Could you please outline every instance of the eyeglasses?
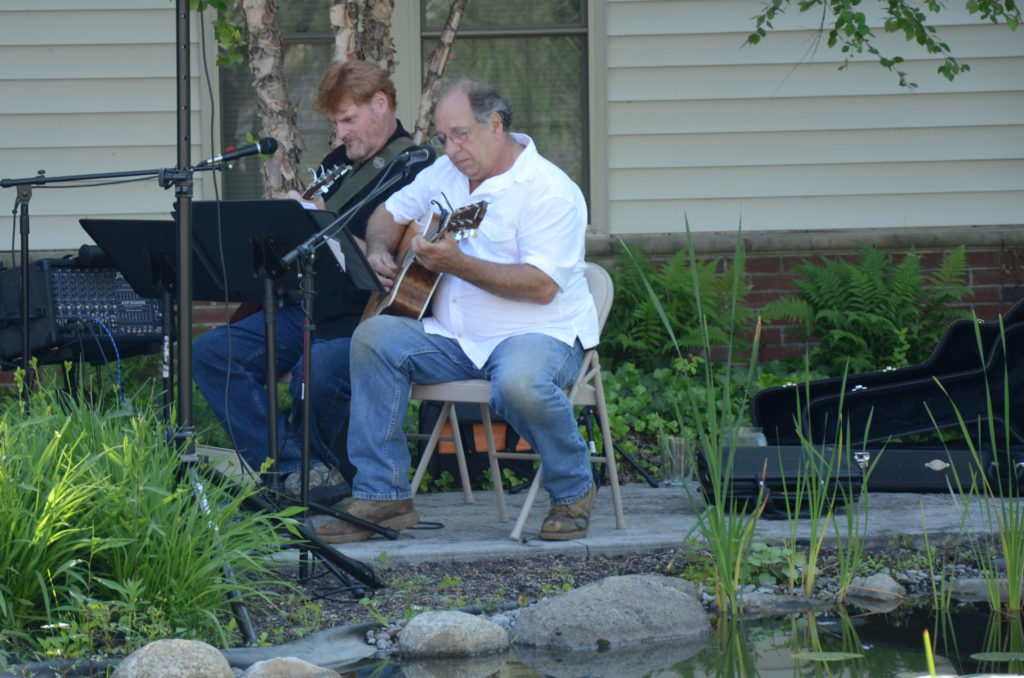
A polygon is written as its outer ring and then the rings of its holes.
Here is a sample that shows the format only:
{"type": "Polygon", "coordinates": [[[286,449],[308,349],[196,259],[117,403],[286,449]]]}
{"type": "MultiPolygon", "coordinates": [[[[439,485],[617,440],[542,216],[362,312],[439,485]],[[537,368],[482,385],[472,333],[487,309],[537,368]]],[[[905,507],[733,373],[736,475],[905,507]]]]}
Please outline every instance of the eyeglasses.
{"type": "Polygon", "coordinates": [[[430,140],[433,145],[440,148],[446,147],[449,140],[453,142],[461,144],[467,140],[469,135],[474,128],[484,123],[478,121],[471,126],[464,128],[454,128],[446,134],[435,134],[430,140]]]}

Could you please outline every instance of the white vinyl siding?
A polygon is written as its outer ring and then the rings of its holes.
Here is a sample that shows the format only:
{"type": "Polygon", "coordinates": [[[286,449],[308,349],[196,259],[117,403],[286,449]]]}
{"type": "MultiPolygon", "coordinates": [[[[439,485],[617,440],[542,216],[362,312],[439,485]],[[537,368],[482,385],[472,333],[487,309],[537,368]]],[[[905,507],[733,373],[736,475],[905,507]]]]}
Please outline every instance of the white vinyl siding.
{"type": "MultiPolygon", "coordinates": [[[[44,169],[48,178],[174,168],[177,163],[177,74],[175,2],[169,0],[6,0],[0,4],[0,60],[5,66],[0,75],[0,176],[9,179],[29,178],[44,169]]],[[[33,251],[71,251],[90,241],[77,220],[96,217],[169,219],[175,198],[174,189],[162,189],[155,178],[107,186],[71,187],[71,183],[57,182],[34,188],[28,207],[30,222],[29,245],[33,251]]],[[[202,159],[210,122],[203,119],[202,100],[207,99],[201,74],[198,24],[193,16],[191,27],[191,155],[195,163],[202,159]]],[[[210,177],[196,174],[194,197],[201,198],[210,177]]],[[[0,189],[0,199],[13,206],[16,188],[0,189]]]]}
{"type": "Polygon", "coordinates": [[[901,67],[918,86],[914,91],[899,87],[896,77],[864,54],[839,71],[843,55],[815,41],[820,13],[799,14],[794,7],[758,46],[742,46],[763,3],[756,0],[609,0],[606,13],[605,82],[607,105],[607,230],[612,235],[679,233],[687,216],[693,231],[728,231],[737,229],[766,231],[1019,224],[1024,210],[1024,33],[978,22],[952,3],[935,18],[941,36],[972,69],[950,83],[935,72],[940,63],[912,44],[878,30],[882,52],[908,58],[901,67]]]}
{"type": "MultiPolygon", "coordinates": [[[[741,219],[744,230],[772,231],[1021,224],[1024,213],[1024,30],[984,24],[966,13],[963,0],[951,3],[934,19],[941,36],[972,69],[951,83],[934,72],[939,62],[897,36],[879,36],[883,51],[909,59],[902,67],[919,86],[916,90],[900,89],[894,76],[865,54],[840,71],[841,53],[814,42],[820,14],[788,12],[759,46],[743,46],[762,0],[590,0],[591,210],[594,234],[626,235],[681,233],[685,214],[695,231],[734,231],[741,219]]],[[[29,178],[42,168],[50,177],[175,167],[177,159],[175,0],[2,0],[0,10],[0,178],[29,178]]],[[[176,196],[151,180],[112,186],[66,189],[58,183],[34,190],[29,206],[32,250],[70,250],[88,241],[77,220],[84,217],[168,218],[176,196]]],[[[191,32],[191,157],[194,163],[214,153],[209,131],[215,128],[201,56],[199,27],[194,15],[191,32]]],[[[396,7],[396,32],[403,113],[411,127],[419,74],[418,35],[412,3],[396,7]]],[[[194,198],[213,197],[210,172],[196,174],[194,198]]],[[[7,187],[0,194],[13,207],[16,191],[7,187]]],[[[207,59],[215,79],[212,49],[207,59]]]]}

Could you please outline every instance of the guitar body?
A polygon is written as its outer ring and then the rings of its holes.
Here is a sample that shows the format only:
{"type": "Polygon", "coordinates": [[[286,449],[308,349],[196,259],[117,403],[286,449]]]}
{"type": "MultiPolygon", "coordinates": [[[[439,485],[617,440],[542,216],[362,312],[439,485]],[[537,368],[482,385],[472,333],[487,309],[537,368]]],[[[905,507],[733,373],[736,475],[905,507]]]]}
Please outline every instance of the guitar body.
{"type": "Polygon", "coordinates": [[[381,314],[396,315],[419,319],[424,316],[441,277],[440,273],[429,271],[413,258],[400,272],[390,293],[373,293],[362,319],[381,314]]]}
{"type": "MultiPolygon", "coordinates": [[[[399,258],[402,264],[390,293],[373,293],[360,320],[383,314],[403,316],[419,320],[425,315],[442,274],[428,270],[417,262],[411,250],[411,240],[416,234],[410,231],[406,234],[399,249],[403,253],[399,258]]],[[[425,236],[429,241],[435,241],[446,232],[452,232],[457,239],[475,235],[475,230],[479,225],[486,211],[486,203],[481,201],[452,212],[442,217],[434,216],[425,236]]]]}

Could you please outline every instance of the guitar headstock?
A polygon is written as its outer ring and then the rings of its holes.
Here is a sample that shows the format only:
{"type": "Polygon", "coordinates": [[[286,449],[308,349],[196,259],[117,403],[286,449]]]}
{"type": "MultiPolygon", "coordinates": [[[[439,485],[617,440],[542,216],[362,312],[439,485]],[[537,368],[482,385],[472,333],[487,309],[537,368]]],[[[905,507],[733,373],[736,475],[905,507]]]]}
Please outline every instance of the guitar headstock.
{"type": "Polygon", "coordinates": [[[465,206],[453,211],[446,216],[438,235],[446,231],[451,232],[456,240],[460,240],[470,237],[476,237],[478,228],[483,219],[487,209],[487,204],[484,200],[465,206]]]}
{"type": "Polygon", "coordinates": [[[313,176],[312,181],[301,194],[303,199],[310,200],[319,194],[325,194],[334,183],[343,176],[351,169],[351,165],[337,165],[329,170],[325,169],[319,174],[311,168],[306,168],[313,176]]]}

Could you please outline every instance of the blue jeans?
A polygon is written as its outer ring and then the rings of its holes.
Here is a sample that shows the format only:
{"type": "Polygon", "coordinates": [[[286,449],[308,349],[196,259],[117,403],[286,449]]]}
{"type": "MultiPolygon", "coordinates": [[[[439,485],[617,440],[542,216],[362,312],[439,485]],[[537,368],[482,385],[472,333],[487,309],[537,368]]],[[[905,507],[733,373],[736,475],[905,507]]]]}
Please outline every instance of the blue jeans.
{"type": "MultiPolygon", "coordinates": [[[[196,339],[193,345],[193,379],[238,450],[253,470],[258,470],[268,456],[268,412],[265,322],[262,310],[231,325],[214,328],[196,339]]],[[[311,348],[309,401],[312,407],[310,419],[310,464],[321,462],[337,465],[330,444],[348,421],[350,391],[349,380],[349,336],[328,340],[315,338],[311,348]]],[[[282,475],[296,470],[301,466],[302,420],[300,403],[302,386],[303,310],[299,303],[290,303],[278,309],[275,327],[275,363],[278,376],[291,370],[290,395],[295,406],[293,416],[287,417],[278,412],[278,470],[282,475]]]]}
{"type": "Polygon", "coordinates": [[[489,404],[541,455],[543,462],[542,484],[555,504],[570,504],[584,497],[593,482],[586,444],[579,431],[572,406],[562,389],[571,384],[581,365],[583,350],[578,340],[573,347],[540,333],[509,337],[498,346],[481,370],[475,367],[455,340],[426,333],[419,321],[391,316],[378,316],[360,323],[353,337],[351,349],[352,375],[351,421],[348,438],[349,458],[357,470],[353,484],[353,497],[377,500],[409,499],[413,494],[407,475],[412,461],[402,426],[412,382],[429,383],[468,379],[489,379],[492,383],[489,404]]]}

